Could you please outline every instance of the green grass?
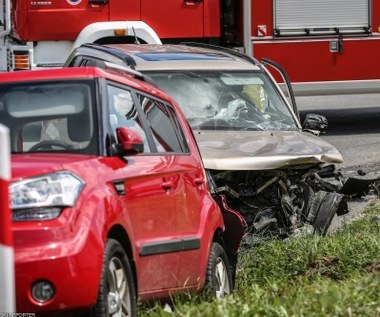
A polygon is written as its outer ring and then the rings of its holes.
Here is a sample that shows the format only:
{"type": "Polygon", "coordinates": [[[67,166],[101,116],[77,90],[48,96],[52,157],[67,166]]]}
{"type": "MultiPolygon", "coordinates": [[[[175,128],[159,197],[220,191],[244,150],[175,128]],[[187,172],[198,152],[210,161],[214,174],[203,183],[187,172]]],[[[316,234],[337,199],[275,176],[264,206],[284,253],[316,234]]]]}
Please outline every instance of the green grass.
{"type": "Polygon", "coordinates": [[[160,305],[140,309],[139,316],[165,316],[240,317],[266,316],[297,317],[331,316],[364,317],[380,317],[380,201],[376,201],[362,213],[362,218],[349,223],[330,236],[294,237],[285,241],[272,240],[250,249],[240,251],[236,283],[234,294],[219,300],[206,300],[200,296],[182,297],[174,300],[173,313],[168,313],[160,305]]]}

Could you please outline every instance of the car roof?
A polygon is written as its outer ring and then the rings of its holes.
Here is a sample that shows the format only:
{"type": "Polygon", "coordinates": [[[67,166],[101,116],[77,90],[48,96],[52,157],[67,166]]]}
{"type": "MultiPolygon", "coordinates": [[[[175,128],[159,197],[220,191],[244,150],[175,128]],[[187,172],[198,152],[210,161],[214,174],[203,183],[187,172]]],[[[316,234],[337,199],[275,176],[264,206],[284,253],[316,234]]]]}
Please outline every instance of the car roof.
{"type": "MultiPolygon", "coordinates": [[[[52,68],[46,69],[26,70],[11,72],[6,72],[0,73],[0,83],[9,82],[23,82],[37,80],[55,80],[60,79],[64,80],[90,78],[112,78],[119,77],[121,81],[127,78],[117,73],[121,70],[107,70],[95,67],[74,67],[72,68],[52,68]]],[[[134,75],[131,72],[127,80],[136,81],[133,79],[134,75]]]]}
{"type": "Polygon", "coordinates": [[[71,68],[70,69],[60,68],[41,69],[35,70],[24,70],[12,72],[6,72],[0,73],[0,83],[11,82],[23,82],[37,80],[48,80],[67,79],[71,79],[103,77],[107,76],[105,71],[101,69],[93,68],[85,68],[71,68]]]}
{"type": "Polygon", "coordinates": [[[135,67],[138,71],[161,70],[177,70],[181,69],[198,70],[210,70],[214,69],[223,70],[259,70],[258,61],[249,57],[224,48],[211,46],[207,47],[203,47],[175,44],[115,44],[101,45],[85,44],[84,47],[97,49],[106,52],[124,60],[128,64],[135,67]]]}
{"type": "Polygon", "coordinates": [[[58,68],[42,69],[0,73],[0,84],[9,83],[21,83],[43,81],[86,79],[105,78],[125,84],[133,88],[147,92],[172,103],[172,98],[164,92],[151,84],[142,80],[143,77],[138,75],[138,72],[134,72],[127,68],[110,68],[104,69],[97,67],[73,67],[69,68],[58,68]]]}

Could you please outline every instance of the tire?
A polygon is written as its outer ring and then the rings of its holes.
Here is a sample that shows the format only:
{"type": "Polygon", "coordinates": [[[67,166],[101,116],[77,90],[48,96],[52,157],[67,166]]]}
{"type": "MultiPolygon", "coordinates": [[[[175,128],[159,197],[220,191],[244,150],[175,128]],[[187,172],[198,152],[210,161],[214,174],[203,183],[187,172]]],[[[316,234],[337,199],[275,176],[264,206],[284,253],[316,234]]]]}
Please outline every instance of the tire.
{"type": "Polygon", "coordinates": [[[112,316],[125,317],[135,317],[137,302],[133,276],[129,260],[123,248],[118,241],[111,239],[107,239],[103,257],[103,266],[98,295],[97,302],[92,313],[94,317],[108,317],[112,316]]]}
{"type": "Polygon", "coordinates": [[[330,210],[326,209],[321,209],[318,213],[316,217],[315,222],[313,225],[315,233],[323,236],[326,235],[329,228],[334,217],[335,213],[335,210],[334,212],[330,210]]]}
{"type": "Polygon", "coordinates": [[[325,192],[320,192],[323,196],[314,220],[313,226],[316,234],[326,235],[342,199],[343,195],[335,193],[325,192]]]}
{"type": "Polygon", "coordinates": [[[208,260],[206,275],[206,280],[205,291],[207,296],[215,297],[220,298],[232,293],[233,289],[232,275],[227,256],[223,248],[219,243],[213,242],[211,248],[208,260]]]}

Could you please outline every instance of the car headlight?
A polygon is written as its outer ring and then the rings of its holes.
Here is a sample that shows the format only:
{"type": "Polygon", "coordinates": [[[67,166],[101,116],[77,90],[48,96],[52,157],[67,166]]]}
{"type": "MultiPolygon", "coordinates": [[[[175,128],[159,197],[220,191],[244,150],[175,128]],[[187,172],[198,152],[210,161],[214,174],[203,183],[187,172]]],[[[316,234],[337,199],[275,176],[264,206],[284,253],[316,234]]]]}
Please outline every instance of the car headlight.
{"type": "Polygon", "coordinates": [[[57,218],[64,207],[70,207],[74,206],[79,195],[85,183],[77,176],[67,171],[55,172],[57,173],[46,174],[38,177],[26,179],[18,182],[12,183],[10,187],[10,192],[11,208],[13,212],[13,221],[19,221],[47,220],[57,218]]]}

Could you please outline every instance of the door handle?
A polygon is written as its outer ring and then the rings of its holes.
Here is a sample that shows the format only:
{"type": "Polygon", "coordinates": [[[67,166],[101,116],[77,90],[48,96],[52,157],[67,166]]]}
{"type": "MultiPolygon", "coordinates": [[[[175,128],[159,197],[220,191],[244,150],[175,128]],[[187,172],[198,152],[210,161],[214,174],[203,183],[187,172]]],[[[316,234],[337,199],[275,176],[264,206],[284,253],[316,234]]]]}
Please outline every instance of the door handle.
{"type": "Polygon", "coordinates": [[[194,181],[195,184],[199,186],[203,184],[204,183],[204,179],[202,178],[195,178],[194,181]]]}
{"type": "Polygon", "coordinates": [[[202,0],[184,0],[185,4],[189,6],[192,6],[198,4],[196,3],[200,3],[204,1],[202,0]]]}
{"type": "Polygon", "coordinates": [[[163,181],[161,185],[164,190],[168,190],[172,188],[173,186],[173,182],[171,181],[163,181]]]}
{"type": "Polygon", "coordinates": [[[108,4],[109,1],[107,0],[89,0],[89,4],[94,5],[103,5],[108,4]]]}

